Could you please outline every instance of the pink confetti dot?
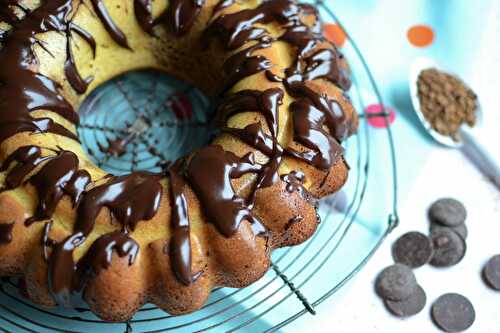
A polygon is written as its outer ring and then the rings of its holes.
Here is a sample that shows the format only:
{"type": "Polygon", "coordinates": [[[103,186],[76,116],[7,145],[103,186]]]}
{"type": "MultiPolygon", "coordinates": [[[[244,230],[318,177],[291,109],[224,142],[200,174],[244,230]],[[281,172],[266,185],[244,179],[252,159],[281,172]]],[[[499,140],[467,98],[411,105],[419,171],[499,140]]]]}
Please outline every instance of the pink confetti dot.
{"type": "MultiPolygon", "coordinates": [[[[367,115],[368,119],[367,118],[369,125],[378,128],[386,128],[386,124],[385,115],[383,114],[384,110],[381,104],[370,104],[365,110],[365,114],[367,115]]],[[[389,124],[393,124],[395,120],[395,113],[393,109],[385,106],[385,112],[389,112],[389,124]]]]}

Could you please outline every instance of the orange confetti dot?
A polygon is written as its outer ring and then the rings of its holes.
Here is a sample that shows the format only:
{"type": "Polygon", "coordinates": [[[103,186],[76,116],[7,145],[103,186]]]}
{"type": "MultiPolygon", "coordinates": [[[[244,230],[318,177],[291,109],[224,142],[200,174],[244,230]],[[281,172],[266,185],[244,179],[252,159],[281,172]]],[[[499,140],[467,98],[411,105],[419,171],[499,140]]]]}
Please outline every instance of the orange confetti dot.
{"type": "Polygon", "coordinates": [[[346,34],[342,28],[337,24],[336,24],[330,23],[332,24],[325,24],[324,27],[324,37],[336,45],[336,46],[341,47],[343,46],[345,42],[347,37],[346,34]]]}
{"type": "Polygon", "coordinates": [[[407,33],[407,38],[411,44],[417,47],[426,47],[430,45],[434,40],[434,33],[433,29],[429,26],[425,25],[415,25],[410,28],[407,33]]]}

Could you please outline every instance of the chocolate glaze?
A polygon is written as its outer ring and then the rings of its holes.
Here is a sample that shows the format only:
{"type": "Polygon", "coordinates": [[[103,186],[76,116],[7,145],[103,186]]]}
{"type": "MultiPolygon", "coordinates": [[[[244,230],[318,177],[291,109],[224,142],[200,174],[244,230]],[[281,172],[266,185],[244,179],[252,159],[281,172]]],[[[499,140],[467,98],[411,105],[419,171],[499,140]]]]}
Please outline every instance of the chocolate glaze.
{"type": "Polygon", "coordinates": [[[197,279],[201,275],[201,271],[197,273],[193,276],[191,268],[192,260],[190,234],[190,222],[188,212],[188,205],[186,197],[184,193],[185,182],[183,177],[179,174],[183,161],[181,160],[169,169],[170,181],[169,186],[172,209],[171,224],[173,230],[167,252],[170,256],[171,260],[171,266],[174,273],[178,280],[185,285],[189,285],[197,279]]]}
{"type": "Polygon", "coordinates": [[[277,137],[279,128],[279,106],[281,105],[284,94],[282,89],[276,88],[271,88],[264,91],[246,90],[238,92],[232,95],[223,103],[219,109],[225,120],[229,117],[237,113],[258,110],[263,114],[270,132],[270,136],[266,138],[266,134],[254,124],[252,124],[244,129],[232,133],[239,136],[245,142],[264,152],[268,151],[269,160],[262,169],[258,176],[251,194],[248,201],[249,206],[253,207],[256,195],[258,189],[268,187],[277,182],[279,178],[279,167],[281,163],[283,152],[283,148],[279,145],[277,137]],[[269,138],[273,144],[269,153],[269,138]],[[248,134],[243,132],[248,130],[248,134]]]}
{"type": "Polygon", "coordinates": [[[106,269],[110,266],[113,252],[115,252],[121,257],[128,257],[129,266],[133,264],[139,251],[139,245],[131,238],[127,234],[120,232],[113,232],[99,237],[91,246],[82,258],[75,264],[73,257],[73,251],[85,241],[85,237],[81,232],[71,235],[62,242],[55,245],[49,258],[49,290],[58,304],[64,306],[72,306],[74,299],[80,299],[85,286],[89,279],[99,274],[101,270],[106,269]]]}
{"type": "MultiPolygon", "coordinates": [[[[227,50],[236,51],[224,62],[223,73],[224,79],[219,90],[222,95],[242,79],[264,71],[267,79],[282,86],[263,91],[247,90],[225,96],[219,108],[222,121],[238,113],[253,111],[263,113],[267,127],[260,123],[251,124],[242,129],[223,128],[224,132],[230,133],[268,156],[268,162],[263,165],[255,163],[253,153],[240,158],[216,145],[207,146],[184,161],[174,164],[169,170],[169,189],[171,204],[171,237],[168,248],[174,274],[181,283],[188,285],[197,279],[202,273],[192,273],[189,211],[184,184],[189,184],[199,200],[207,220],[225,237],[233,236],[243,220],[250,222],[255,235],[266,234],[266,228],[252,212],[256,191],[279,181],[279,167],[284,154],[290,154],[324,170],[332,166],[343,152],[339,142],[353,132],[353,126],[337,102],[311,89],[307,83],[319,79],[327,80],[346,90],[351,84],[342,65],[342,55],[333,48],[320,48],[323,40],[318,20],[311,28],[300,21],[303,15],[318,15],[312,6],[298,4],[290,0],[266,0],[254,8],[223,15],[217,15],[233,4],[235,0],[223,0],[213,9],[214,18],[204,33],[205,42],[218,38],[227,50]],[[290,107],[293,119],[295,140],[309,150],[304,152],[282,147],[278,142],[279,110],[284,94],[284,89],[295,98],[290,107]],[[272,62],[263,55],[255,55],[256,51],[268,48],[277,40],[287,42],[297,49],[296,59],[281,77],[271,72],[272,62]],[[247,173],[257,174],[254,187],[246,200],[237,195],[230,181],[247,173]],[[278,23],[285,32],[276,39],[256,24],[278,23]],[[251,46],[243,47],[250,41],[255,41],[251,46]]],[[[150,220],[158,211],[162,196],[161,176],[140,171],[126,176],[106,178],[104,183],[86,190],[91,181],[89,173],[79,168],[78,158],[71,152],[62,150],[43,157],[41,147],[27,146],[18,149],[6,158],[0,169],[7,172],[4,190],[16,188],[26,180],[38,191],[39,202],[34,215],[27,222],[50,219],[63,196],[68,194],[77,210],[77,219],[73,234],[58,244],[48,238],[51,222],[45,224],[43,241],[44,253],[49,263],[49,288],[59,304],[70,304],[72,297],[83,292],[87,280],[109,266],[113,252],[134,262],[139,250],[139,245],[126,234],[142,220],[150,220]],[[93,243],[82,259],[75,263],[72,252],[87,240],[101,211],[105,206],[122,226],[122,230],[102,236],[93,243]],[[36,174],[25,180],[37,168],[36,174]]],[[[46,0],[32,13],[20,7],[16,0],[3,0],[0,9],[0,19],[14,26],[12,32],[0,34],[4,45],[0,53],[0,143],[19,132],[52,133],[78,140],[73,132],[47,118],[32,118],[30,112],[41,109],[53,111],[74,124],[78,124],[78,115],[60,92],[60,84],[36,72],[37,59],[33,49],[36,44],[49,53],[48,49],[35,38],[36,34],[53,31],[59,32],[67,38],[64,72],[72,88],[79,94],[85,93],[92,78],[83,78],[78,71],[71,45],[72,33],[76,34],[90,46],[95,57],[97,43],[90,33],[70,22],[75,13],[72,0],[46,0]],[[12,5],[26,12],[26,17],[20,21],[14,13],[12,5]]],[[[156,22],[152,16],[152,0],[134,0],[134,8],[138,23],[144,31],[152,34],[155,25],[166,20],[175,35],[183,35],[193,26],[205,1],[201,0],[174,0],[156,22]]],[[[113,40],[122,47],[129,48],[127,38],[110,16],[102,0],[91,0],[94,10],[113,40]]],[[[292,172],[281,177],[290,192],[297,191],[307,199],[308,195],[303,186],[303,173],[292,172]]],[[[123,145],[117,140],[118,149],[123,145]]]]}
{"type": "Polygon", "coordinates": [[[103,0],[91,0],[94,10],[112,39],[119,45],[125,48],[130,49],[127,38],[123,31],[118,27],[109,14],[103,0]]]}
{"type": "Polygon", "coordinates": [[[235,13],[221,15],[216,18],[206,30],[206,38],[217,36],[222,39],[224,44],[227,49],[235,49],[241,47],[249,41],[256,40],[265,35],[267,31],[264,28],[253,26],[257,23],[265,24],[275,21],[284,25],[289,24],[292,17],[298,17],[299,7],[294,3],[288,0],[274,0],[272,1],[265,1],[255,8],[242,10],[235,13]]]}
{"type": "Polygon", "coordinates": [[[175,35],[180,36],[185,35],[193,26],[206,0],[174,0],[170,1],[168,8],[160,17],[155,20],[153,17],[152,9],[152,0],[134,0],[134,6],[136,18],[139,24],[144,31],[152,35],[154,34],[153,28],[158,24],[164,22],[175,35]]]}
{"type": "Polygon", "coordinates": [[[79,161],[77,155],[68,151],[62,151],[56,156],[51,158],[44,165],[41,170],[31,177],[29,181],[35,188],[38,194],[38,205],[33,216],[25,221],[28,226],[34,222],[49,219],[53,214],[58,204],[64,195],[68,195],[73,201],[73,203],[77,203],[91,179],[89,173],[84,170],[79,170],[79,161]]]}
{"type": "Polygon", "coordinates": [[[13,237],[12,236],[12,232],[14,225],[14,223],[7,223],[9,224],[2,223],[4,224],[0,224],[0,245],[7,244],[8,244],[12,241],[13,237]]]}
{"type": "Polygon", "coordinates": [[[275,183],[279,180],[279,168],[283,154],[283,149],[279,143],[277,138],[279,126],[279,107],[282,103],[283,95],[283,90],[276,88],[272,88],[264,91],[244,90],[231,95],[222,102],[219,109],[224,124],[230,116],[238,113],[256,110],[263,114],[269,129],[271,135],[267,135],[262,129],[260,124],[251,124],[243,129],[224,129],[225,132],[232,134],[238,137],[243,141],[261,151],[269,156],[269,161],[263,166],[261,171],[258,176],[248,201],[249,208],[252,208],[255,200],[257,191],[262,188],[268,187],[275,183]]]}
{"type": "MultiPolygon", "coordinates": [[[[69,17],[73,10],[72,1],[68,0],[55,0],[46,3],[38,9],[26,14],[24,19],[13,23],[13,28],[5,41],[5,45],[0,51],[0,98],[0,107],[3,111],[0,115],[0,143],[19,132],[54,133],[78,140],[75,134],[59,124],[48,118],[33,118],[29,113],[40,109],[52,111],[73,123],[78,124],[78,117],[72,107],[60,93],[60,85],[46,76],[33,72],[33,68],[37,66],[37,59],[33,50],[34,44],[43,45],[34,36],[40,33],[55,31],[65,34],[72,30],[79,31],[83,30],[70,26],[69,17]]],[[[71,77],[70,82],[75,83],[77,78],[72,70],[66,70],[71,77]]]]}
{"type": "Polygon", "coordinates": [[[140,26],[143,30],[153,36],[154,21],[152,11],[152,0],[134,0],[134,8],[136,17],[138,22],[140,26]]]}
{"type": "Polygon", "coordinates": [[[136,172],[129,175],[112,178],[102,185],[97,186],[84,193],[79,205],[75,230],[87,235],[92,231],[96,220],[101,210],[105,207],[109,209],[112,214],[122,225],[124,230],[134,230],[139,221],[144,220],[149,220],[154,217],[159,208],[162,195],[162,187],[159,182],[161,176],[145,172],[136,172]]]}
{"type": "Polygon", "coordinates": [[[222,10],[229,7],[235,3],[237,1],[235,0],[221,0],[215,5],[212,13],[212,17],[214,17],[218,15],[222,10]]]}
{"type": "Polygon", "coordinates": [[[247,144],[257,149],[263,153],[269,156],[273,154],[274,141],[273,138],[268,135],[263,131],[260,123],[255,123],[248,125],[244,129],[232,128],[223,128],[222,132],[228,133],[237,137],[247,144]]]}
{"type": "Polygon", "coordinates": [[[64,195],[68,195],[72,199],[74,203],[78,202],[85,188],[90,181],[90,175],[84,170],[78,170],[78,158],[74,153],[67,151],[62,151],[56,156],[42,156],[40,148],[35,146],[25,146],[19,148],[8,157],[1,166],[0,171],[8,171],[5,182],[6,186],[4,190],[12,189],[20,186],[24,179],[38,166],[44,162],[46,162],[36,174],[31,177],[28,181],[38,191],[38,204],[34,216],[26,220],[26,224],[28,225],[36,221],[47,219],[51,217],[57,205],[64,195]],[[15,161],[16,163],[11,169],[11,166],[15,161]]]}
{"type": "Polygon", "coordinates": [[[281,176],[281,179],[287,184],[286,189],[289,193],[297,192],[301,193],[305,190],[304,189],[303,185],[305,180],[305,174],[299,171],[293,171],[288,174],[284,175],[281,176]]]}
{"type": "Polygon", "coordinates": [[[224,62],[223,69],[226,79],[226,83],[222,86],[221,93],[226,91],[242,79],[270,68],[272,64],[266,57],[259,55],[252,55],[254,51],[271,47],[272,39],[266,36],[264,36],[255,44],[236,53],[230,57],[224,62]]]}
{"type": "Polygon", "coordinates": [[[71,46],[72,36],[72,31],[82,38],[91,48],[95,58],[97,44],[95,40],[91,34],[85,30],[74,23],[70,22],[68,25],[69,32],[67,32],[66,51],[66,60],[64,68],[65,72],[65,75],[73,89],[78,93],[81,94],[85,93],[87,89],[89,84],[93,81],[93,77],[89,77],[85,79],[83,79],[78,71],[74,57],[73,50],[71,46]]]}
{"type": "Polygon", "coordinates": [[[18,17],[15,13],[13,8],[16,7],[24,11],[25,11],[25,8],[20,5],[17,0],[3,0],[1,1],[0,2],[0,21],[3,21],[13,26],[14,25],[19,21],[18,17]]]}
{"type": "Polygon", "coordinates": [[[85,93],[87,89],[89,84],[93,81],[93,77],[89,77],[85,79],[81,76],[77,69],[73,51],[71,45],[71,39],[69,36],[66,41],[66,51],[67,55],[66,60],[64,67],[65,76],[72,87],[77,93],[81,94],[85,93]]]}
{"type": "Polygon", "coordinates": [[[282,103],[283,95],[284,97],[283,91],[279,88],[271,88],[264,91],[252,90],[243,90],[230,95],[221,102],[218,109],[220,121],[221,123],[225,123],[229,117],[239,113],[246,112],[257,111],[263,114],[270,130],[273,138],[278,135],[279,121],[279,107],[282,103]]]}
{"type": "Polygon", "coordinates": [[[318,79],[328,80],[346,89],[350,86],[350,82],[340,63],[341,57],[335,49],[320,49],[314,52],[324,40],[317,25],[311,28],[301,22],[301,15],[317,15],[316,10],[310,6],[297,4],[289,0],[265,1],[255,8],[217,16],[207,29],[205,35],[209,37],[217,35],[223,42],[227,49],[234,49],[242,46],[250,40],[260,40],[257,44],[238,52],[227,60],[224,65],[229,84],[266,69],[266,77],[273,82],[279,82],[284,80],[269,72],[270,62],[263,56],[253,56],[254,50],[270,46],[273,40],[264,28],[254,26],[255,23],[264,23],[276,22],[282,24],[287,29],[279,39],[297,47],[297,57],[293,65],[285,71],[285,87],[288,93],[299,99],[290,106],[294,119],[295,139],[311,151],[302,152],[292,149],[286,149],[288,153],[321,169],[326,170],[334,164],[343,151],[338,141],[351,134],[353,125],[346,118],[338,103],[330,100],[309,88],[306,82],[318,79]],[[335,139],[329,134],[333,132],[335,139]],[[328,127],[327,132],[322,126],[328,127]]]}
{"type": "Polygon", "coordinates": [[[110,266],[113,252],[114,250],[121,257],[128,257],[128,262],[130,266],[134,263],[139,252],[139,245],[130,237],[126,234],[118,231],[109,233],[102,236],[95,241],[86,253],[86,254],[79,262],[77,271],[82,275],[82,271],[91,271],[93,275],[97,275],[102,269],[106,269],[110,266]]]}
{"type": "Polygon", "coordinates": [[[53,247],[56,243],[49,236],[52,226],[53,221],[49,221],[47,222],[46,222],[43,229],[42,240],[42,244],[43,256],[44,260],[48,262],[49,258],[49,250],[48,252],[49,247],[53,247]]]}
{"type": "Polygon", "coordinates": [[[205,2],[205,0],[171,0],[169,4],[168,8],[166,12],[165,19],[172,31],[177,35],[183,35],[187,33],[193,25],[201,10],[201,9],[205,2]]]}
{"type": "Polygon", "coordinates": [[[6,176],[5,183],[3,190],[8,190],[13,189],[21,185],[26,176],[32,172],[38,165],[51,158],[49,157],[42,156],[41,148],[36,146],[24,146],[17,149],[6,158],[1,167],[0,170],[2,172],[9,170],[6,176]],[[11,169],[11,167],[15,161],[16,163],[11,169]]]}
{"type": "Polygon", "coordinates": [[[265,73],[266,78],[270,81],[279,83],[283,82],[283,78],[279,77],[279,76],[274,74],[272,71],[268,70],[266,70],[265,73]]]}
{"type": "MultiPolygon", "coordinates": [[[[290,106],[293,115],[294,125],[294,133],[295,139],[306,147],[312,149],[303,153],[290,148],[286,150],[292,155],[308,162],[320,169],[327,170],[332,166],[343,153],[343,149],[336,139],[329,134],[323,127],[327,127],[331,132],[335,132],[337,124],[334,112],[339,109],[337,102],[325,98],[320,96],[318,104],[313,104],[313,100],[304,98],[293,102],[290,106]]],[[[339,111],[339,112],[343,117],[343,112],[339,111]]]]}
{"type": "Polygon", "coordinates": [[[90,33],[79,26],[71,22],[69,24],[70,32],[74,32],[75,33],[79,36],[89,45],[92,50],[93,54],[94,59],[96,55],[96,53],[97,44],[94,38],[90,33]]]}
{"type": "MultiPolygon", "coordinates": [[[[290,193],[294,193],[294,192],[298,193],[301,197],[307,201],[316,208],[317,204],[317,199],[309,192],[305,189],[304,185],[305,179],[305,175],[300,171],[291,171],[290,173],[281,176],[281,180],[286,183],[286,190],[290,193]]],[[[319,222],[319,216],[320,215],[316,214],[319,222]]]]}
{"type": "Polygon", "coordinates": [[[232,236],[238,229],[241,222],[245,220],[250,222],[256,235],[263,233],[267,230],[259,220],[251,211],[245,203],[245,200],[237,195],[234,190],[231,179],[238,178],[246,173],[253,172],[257,172],[261,170],[261,166],[255,163],[250,156],[240,158],[230,152],[224,151],[219,145],[210,145],[203,148],[193,156],[188,165],[186,172],[187,176],[187,180],[200,200],[201,205],[209,223],[214,224],[219,232],[228,237],[232,236]]]}
{"type": "Polygon", "coordinates": [[[54,245],[48,261],[48,280],[49,290],[57,304],[70,307],[73,302],[72,299],[73,294],[78,288],[79,281],[74,281],[75,273],[76,269],[73,257],[73,251],[85,241],[85,236],[80,232],[70,236],[61,242],[54,245]]]}

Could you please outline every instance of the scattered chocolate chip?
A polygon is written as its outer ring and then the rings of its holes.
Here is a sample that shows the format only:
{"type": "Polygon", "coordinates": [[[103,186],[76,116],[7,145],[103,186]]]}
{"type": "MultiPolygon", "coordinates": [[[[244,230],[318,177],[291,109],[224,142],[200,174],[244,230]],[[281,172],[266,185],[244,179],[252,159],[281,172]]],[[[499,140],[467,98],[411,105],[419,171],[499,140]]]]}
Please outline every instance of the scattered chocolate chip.
{"type": "Polygon", "coordinates": [[[432,204],[429,210],[429,217],[432,222],[440,224],[444,226],[453,227],[464,224],[467,214],[466,210],[463,204],[456,199],[448,198],[444,198],[438,200],[432,204]]]}
{"type": "Polygon", "coordinates": [[[401,301],[397,301],[385,300],[384,303],[386,307],[390,312],[396,316],[401,317],[407,317],[415,315],[422,311],[425,306],[427,297],[425,292],[421,286],[417,284],[417,287],[413,294],[406,300],[401,301]]]}
{"type": "Polygon", "coordinates": [[[431,313],[433,319],[437,326],[447,332],[461,332],[471,327],[475,320],[475,311],[471,302],[463,296],[455,293],[449,293],[441,296],[436,300],[432,306],[431,313]]]}
{"type": "Polygon", "coordinates": [[[408,232],[400,237],[393,245],[392,250],[392,254],[395,262],[403,264],[412,268],[417,268],[422,266],[429,262],[433,255],[433,246],[431,240],[425,235],[419,232],[408,232]]]}
{"type": "Polygon", "coordinates": [[[396,264],[385,268],[385,269],[380,272],[375,282],[375,286],[377,294],[384,299],[387,299],[395,301],[401,301],[409,298],[413,294],[417,287],[417,282],[415,276],[410,268],[401,264],[396,264]]]}
{"type": "Polygon", "coordinates": [[[456,264],[462,260],[465,255],[466,251],[466,244],[463,238],[461,237],[455,232],[451,230],[441,230],[431,234],[431,237],[434,249],[434,254],[430,264],[437,267],[447,267],[452,266],[456,264]]]}
{"type": "Polygon", "coordinates": [[[432,233],[445,229],[449,229],[455,232],[461,236],[464,240],[467,239],[468,233],[468,229],[465,224],[459,225],[455,227],[449,227],[443,226],[437,223],[430,223],[430,227],[429,229],[430,233],[432,233]]]}
{"type": "Polygon", "coordinates": [[[485,266],[483,271],[483,275],[484,279],[490,287],[498,291],[500,291],[500,254],[494,256],[489,260],[485,266]]]}

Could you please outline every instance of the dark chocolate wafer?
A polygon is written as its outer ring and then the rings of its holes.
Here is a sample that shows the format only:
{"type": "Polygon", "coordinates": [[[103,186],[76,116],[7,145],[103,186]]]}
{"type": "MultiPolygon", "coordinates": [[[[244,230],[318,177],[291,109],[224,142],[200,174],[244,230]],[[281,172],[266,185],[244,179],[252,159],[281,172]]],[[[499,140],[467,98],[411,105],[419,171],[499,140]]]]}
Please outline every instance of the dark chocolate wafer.
{"type": "Polygon", "coordinates": [[[432,306],[431,313],[433,319],[436,325],[447,332],[461,332],[471,327],[475,320],[475,311],[471,302],[463,296],[455,293],[449,293],[441,296],[436,300],[432,306]]]}
{"type": "Polygon", "coordinates": [[[417,282],[415,276],[409,267],[401,264],[396,264],[386,268],[380,272],[375,282],[375,286],[377,294],[384,299],[387,299],[395,301],[401,301],[409,298],[415,291],[417,287],[417,282]]]}
{"type": "Polygon", "coordinates": [[[433,255],[433,244],[429,237],[419,232],[413,231],[415,232],[409,232],[401,236],[392,246],[392,254],[395,262],[403,264],[412,268],[417,268],[422,266],[429,262],[433,255]]]}
{"type": "Polygon", "coordinates": [[[434,254],[430,264],[437,267],[447,267],[455,265],[462,260],[466,252],[466,245],[465,240],[452,230],[440,230],[431,234],[434,250],[434,254]]]}

